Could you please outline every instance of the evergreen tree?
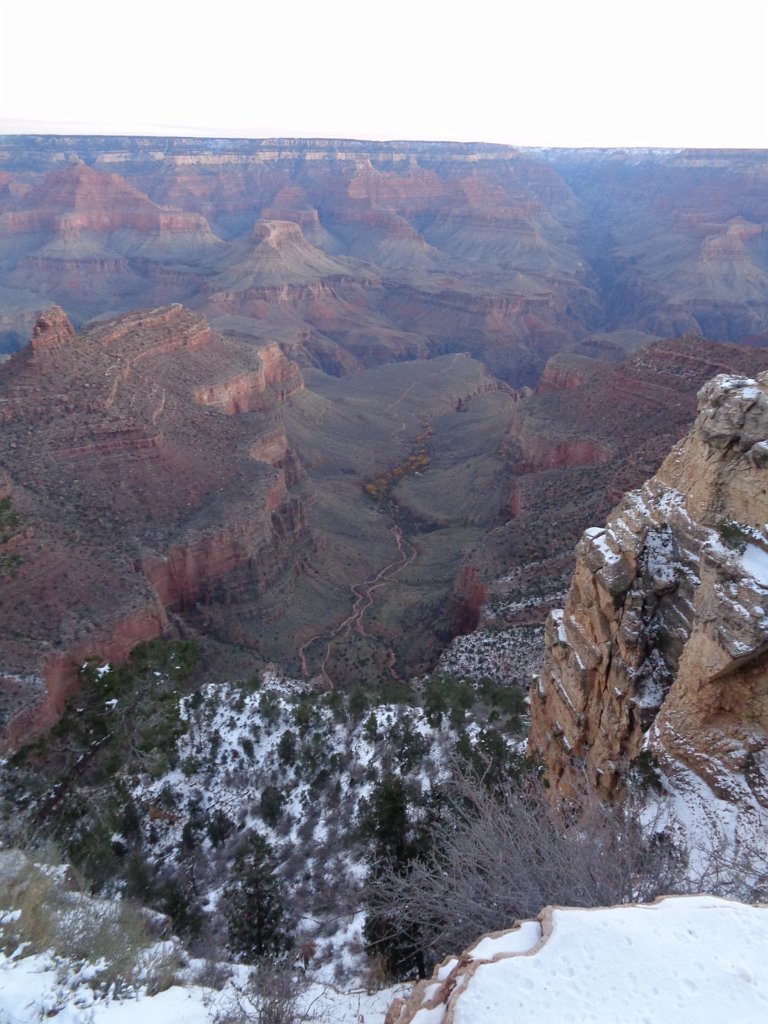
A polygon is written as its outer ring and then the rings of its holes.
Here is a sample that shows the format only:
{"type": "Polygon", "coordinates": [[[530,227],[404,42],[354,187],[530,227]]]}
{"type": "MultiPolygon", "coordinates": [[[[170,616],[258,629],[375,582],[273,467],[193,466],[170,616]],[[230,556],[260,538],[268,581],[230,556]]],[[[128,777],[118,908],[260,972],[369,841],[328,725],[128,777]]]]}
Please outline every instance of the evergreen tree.
{"type": "Polygon", "coordinates": [[[15,577],[22,559],[16,552],[8,550],[6,546],[14,536],[19,522],[19,515],[12,509],[10,496],[0,499],[0,576],[7,575],[11,577],[15,577]]]}
{"type": "MultiPolygon", "coordinates": [[[[370,801],[363,813],[360,824],[361,836],[370,843],[369,882],[390,871],[398,875],[406,875],[412,862],[425,853],[428,844],[427,831],[413,827],[410,820],[408,795],[403,778],[388,773],[373,790],[370,801]]],[[[426,975],[420,935],[417,927],[400,928],[390,920],[380,916],[370,904],[367,908],[364,935],[369,953],[383,957],[392,976],[402,978],[416,971],[421,978],[426,975]]]]}
{"type": "Polygon", "coordinates": [[[259,833],[252,832],[247,835],[235,858],[230,879],[225,886],[224,892],[230,949],[237,958],[245,962],[254,962],[257,958],[286,950],[291,944],[288,928],[288,918],[275,871],[275,860],[269,844],[259,833]]]}

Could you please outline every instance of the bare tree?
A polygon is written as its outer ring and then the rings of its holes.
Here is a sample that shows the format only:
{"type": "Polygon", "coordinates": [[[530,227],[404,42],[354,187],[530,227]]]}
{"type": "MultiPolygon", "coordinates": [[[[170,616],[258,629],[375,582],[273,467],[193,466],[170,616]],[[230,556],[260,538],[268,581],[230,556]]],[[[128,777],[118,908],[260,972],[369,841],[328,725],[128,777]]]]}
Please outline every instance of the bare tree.
{"type": "Polygon", "coordinates": [[[305,1024],[316,1019],[312,1006],[306,1007],[302,996],[307,987],[305,981],[285,961],[262,958],[251,969],[246,980],[227,989],[224,998],[216,1001],[212,1007],[212,1018],[215,1024],[305,1024]]]}
{"type": "Polygon", "coordinates": [[[535,782],[518,790],[507,784],[491,790],[464,769],[453,773],[450,804],[433,832],[430,854],[411,863],[405,873],[400,865],[385,866],[372,873],[364,892],[368,913],[375,918],[383,947],[403,936],[419,943],[427,961],[432,964],[451,952],[459,952],[484,932],[510,927],[515,920],[534,916],[548,903],[585,907],[651,899],[663,893],[683,891],[685,858],[675,847],[643,829],[629,807],[613,808],[585,799],[581,805],[558,810],[547,800],[543,788],[535,782]]]}

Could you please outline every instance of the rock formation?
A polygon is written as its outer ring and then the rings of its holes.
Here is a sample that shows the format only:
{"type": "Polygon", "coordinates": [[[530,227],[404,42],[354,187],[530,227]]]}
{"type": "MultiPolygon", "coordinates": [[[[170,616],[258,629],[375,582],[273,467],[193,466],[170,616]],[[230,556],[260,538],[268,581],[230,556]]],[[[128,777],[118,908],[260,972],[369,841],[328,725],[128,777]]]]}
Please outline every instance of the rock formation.
{"type": "Polygon", "coordinates": [[[0,368],[0,457],[6,493],[19,520],[12,542],[19,561],[16,574],[2,579],[0,606],[4,626],[0,643],[0,690],[3,699],[2,736],[11,743],[52,723],[77,684],[78,667],[91,655],[120,662],[137,642],[167,631],[174,615],[192,616],[201,602],[231,601],[233,592],[257,603],[261,593],[302,566],[303,509],[295,489],[301,473],[278,417],[280,401],[303,386],[300,374],[275,345],[259,347],[215,334],[201,315],[172,305],[96,323],[77,335],[60,309],[54,307],[38,319],[30,344],[0,368]]]}
{"type": "MultiPolygon", "coordinates": [[[[169,603],[222,636],[251,648],[288,636],[274,657],[296,672],[295,641],[324,656],[323,640],[349,615],[350,590],[414,548],[354,634],[363,638],[389,596],[379,635],[419,640],[398,671],[425,669],[437,651],[436,637],[473,624],[491,579],[510,568],[513,604],[540,595],[542,615],[561,588],[578,534],[587,522],[600,522],[621,494],[650,475],[693,416],[692,395],[708,376],[721,371],[753,374],[766,368],[760,323],[765,309],[764,241],[768,210],[764,157],[757,153],[531,153],[504,146],[316,140],[232,140],[35,137],[0,138],[0,352],[11,352],[27,341],[23,388],[0,394],[0,419],[9,427],[8,480],[15,507],[31,499],[22,455],[49,471],[57,516],[74,501],[78,535],[94,539],[88,564],[109,576],[106,533],[137,538],[125,575],[137,587],[134,564],[149,590],[135,597],[159,629],[169,603]],[[290,592],[306,584],[307,596],[287,622],[279,559],[241,565],[250,541],[235,525],[255,466],[266,476],[252,487],[292,534],[311,505],[318,563],[290,592]],[[156,337],[147,354],[109,361],[88,327],[101,375],[81,388],[65,354],[81,345],[62,313],[35,327],[38,313],[56,301],[76,326],[126,310],[180,302],[208,319],[179,346],[155,314],[107,328],[113,352],[136,330],[156,337]],[[381,517],[364,494],[365,481],[395,469],[422,431],[425,418],[435,427],[428,473],[408,475],[393,490],[402,524],[381,517]],[[318,389],[294,418],[290,443],[273,405],[297,386],[295,362],[318,389]],[[197,454],[210,424],[217,423],[212,462],[244,457],[248,466],[222,485],[197,454]],[[298,450],[312,483],[327,494],[297,508],[298,450]],[[211,516],[227,539],[228,555],[215,554],[200,524],[211,516]],[[167,418],[175,421],[183,393],[190,419],[189,452],[167,418]],[[34,375],[60,374],[61,386],[43,385],[47,405],[38,403],[34,375]],[[61,431],[61,460],[53,460],[54,439],[37,444],[49,421],[61,431]],[[225,571],[227,586],[206,585],[203,601],[196,597],[198,570],[210,579],[225,571]],[[721,346],[700,336],[719,330],[754,347],[721,346]],[[494,392],[462,405],[488,370],[494,392]],[[334,434],[333,459],[317,452],[322,431],[334,434]],[[676,343],[652,339],[680,329],[691,332],[676,343]],[[123,464],[133,466],[122,481],[109,476],[123,464]],[[170,500],[169,478],[176,480],[178,504],[170,500]],[[360,451],[347,458],[350,431],[360,451]],[[439,493],[448,479],[452,508],[439,493]],[[712,287],[725,269],[729,286],[712,287]],[[326,375],[344,380],[337,391],[326,375]],[[111,505],[105,494],[124,491],[111,505]]],[[[73,535],[53,530],[46,551],[69,550],[73,535]]],[[[90,588],[96,606],[110,603],[107,586],[90,588]]],[[[14,360],[0,384],[17,379],[21,363],[14,360]]],[[[18,642],[28,629],[16,610],[18,642]]]]}
{"type": "Polygon", "coordinates": [[[645,342],[689,332],[715,340],[765,342],[768,284],[765,255],[768,191],[765,156],[759,152],[523,151],[507,146],[319,140],[233,140],[0,137],[0,267],[6,289],[0,311],[0,344],[9,352],[27,338],[37,312],[56,301],[78,323],[103,313],[179,301],[203,311],[217,328],[231,327],[233,317],[257,339],[274,338],[304,364],[343,375],[378,363],[467,350],[512,386],[535,386],[548,356],[576,347],[585,354],[617,359],[645,342]]]}
{"type": "Polygon", "coordinates": [[[222,327],[236,317],[255,339],[276,338],[303,362],[341,373],[384,362],[471,349],[499,374],[533,384],[546,357],[583,333],[598,304],[575,237],[579,213],[573,195],[543,159],[508,147],[338,142],[322,140],[235,141],[63,140],[52,149],[45,139],[0,140],[0,172],[8,176],[0,195],[0,263],[7,285],[7,347],[26,317],[55,300],[79,322],[106,311],[174,301],[195,305],[222,327]]]}
{"type": "Polygon", "coordinates": [[[656,475],[639,490],[627,494],[604,526],[587,529],[577,547],[575,575],[563,610],[551,613],[546,629],[546,654],[539,681],[532,689],[531,752],[543,760],[550,784],[566,796],[587,784],[609,799],[622,789],[630,763],[645,749],[670,774],[680,765],[704,781],[715,795],[726,800],[748,792],[757,803],[768,808],[768,372],[755,379],[720,374],[699,390],[697,418],[690,434],[672,450],[656,475]]]}

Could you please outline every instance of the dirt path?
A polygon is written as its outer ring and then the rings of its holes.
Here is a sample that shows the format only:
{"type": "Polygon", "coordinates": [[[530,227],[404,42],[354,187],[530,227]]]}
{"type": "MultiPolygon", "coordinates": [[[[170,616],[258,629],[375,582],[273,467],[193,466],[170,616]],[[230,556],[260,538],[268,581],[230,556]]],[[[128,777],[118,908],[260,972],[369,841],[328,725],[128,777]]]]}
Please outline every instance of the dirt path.
{"type": "MultiPolygon", "coordinates": [[[[397,550],[397,556],[368,580],[351,585],[353,600],[351,613],[328,634],[323,633],[314,635],[301,646],[298,653],[300,661],[302,678],[308,678],[310,674],[307,659],[307,653],[312,644],[327,636],[325,650],[319,671],[324,681],[332,691],[334,684],[326,669],[334,647],[347,638],[353,630],[365,637],[364,616],[375,600],[375,591],[393,582],[396,575],[412,562],[416,555],[416,549],[404,537],[400,527],[394,520],[391,527],[397,550]]],[[[460,353],[454,353],[449,363],[430,374],[423,380],[411,383],[385,409],[390,413],[418,386],[422,386],[425,381],[451,372],[460,357],[460,353]]],[[[399,681],[399,677],[394,667],[395,661],[394,652],[388,651],[387,661],[392,678],[399,681]]],[[[393,438],[407,430],[406,420],[402,420],[393,438]]]]}
{"type": "Polygon", "coordinates": [[[459,353],[454,353],[449,365],[437,370],[430,374],[422,380],[415,381],[406,387],[399,396],[386,407],[386,412],[391,412],[396,406],[400,404],[409,393],[417,387],[423,386],[426,381],[452,371],[456,362],[460,355],[459,353]]]}
{"type": "MultiPolygon", "coordinates": [[[[396,575],[412,562],[416,555],[416,550],[412,544],[405,539],[398,524],[393,523],[391,528],[398,554],[371,578],[365,581],[351,585],[350,589],[354,597],[351,613],[328,634],[324,655],[319,670],[324,681],[332,691],[334,687],[333,680],[326,671],[334,646],[348,637],[351,632],[355,631],[364,636],[366,632],[363,620],[366,612],[374,602],[375,591],[388,584],[394,582],[396,575]]],[[[308,678],[307,651],[312,644],[323,638],[327,634],[317,634],[304,643],[299,650],[302,677],[308,678]]],[[[389,658],[390,668],[394,678],[398,678],[394,670],[394,657],[389,658]]]]}

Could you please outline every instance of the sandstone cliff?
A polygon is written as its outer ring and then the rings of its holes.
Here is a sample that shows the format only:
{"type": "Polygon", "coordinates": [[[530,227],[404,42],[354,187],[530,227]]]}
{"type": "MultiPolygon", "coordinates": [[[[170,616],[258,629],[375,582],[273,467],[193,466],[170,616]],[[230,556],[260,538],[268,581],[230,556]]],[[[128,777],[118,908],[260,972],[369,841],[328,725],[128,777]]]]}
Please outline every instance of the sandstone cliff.
{"type": "Polygon", "coordinates": [[[564,609],[552,613],[547,623],[545,659],[539,681],[532,689],[531,752],[543,760],[549,783],[565,796],[587,784],[609,799],[622,790],[630,763],[645,749],[672,781],[683,772],[703,782],[716,798],[747,803],[758,811],[768,803],[768,372],[756,379],[720,374],[699,391],[697,417],[691,433],[673,449],[656,475],[639,490],[627,494],[603,527],[587,529],[577,547],[575,571],[564,609]]]}
{"type": "Polygon", "coordinates": [[[80,322],[110,312],[176,301],[194,305],[210,316],[246,318],[256,336],[277,338],[307,364],[341,374],[385,362],[468,349],[512,386],[534,386],[549,355],[574,347],[616,359],[642,342],[690,331],[717,340],[764,339],[768,294],[765,253],[768,194],[765,156],[762,152],[524,151],[505,146],[329,140],[232,140],[20,136],[0,138],[0,267],[7,290],[0,316],[0,345],[10,352],[28,337],[36,312],[56,301],[80,322]]]}
{"type": "MultiPolygon", "coordinates": [[[[53,723],[76,686],[78,667],[90,655],[120,662],[135,644],[169,630],[175,616],[198,626],[218,603],[245,602],[253,619],[264,591],[301,569],[304,534],[303,510],[297,488],[302,471],[284,433],[280,402],[303,386],[297,369],[274,344],[259,347],[213,333],[203,316],[175,305],[122,316],[75,332],[61,309],[54,308],[39,318],[29,345],[0,367],[0,479],[19,521],[12,542],[19,563],[14,576],[3,577],[0,589],[0,743],[13,743],[53,723]]],[[[246,635],[213,630],[218,637],[252,648],[246,635]]]]}

